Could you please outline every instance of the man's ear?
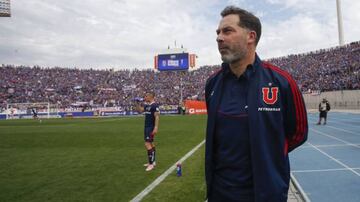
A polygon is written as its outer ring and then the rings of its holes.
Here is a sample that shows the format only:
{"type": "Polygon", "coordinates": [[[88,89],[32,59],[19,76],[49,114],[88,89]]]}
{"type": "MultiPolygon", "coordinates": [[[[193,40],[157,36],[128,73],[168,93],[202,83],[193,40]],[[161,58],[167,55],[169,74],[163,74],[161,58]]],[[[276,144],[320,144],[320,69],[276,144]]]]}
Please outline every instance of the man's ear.
{"type": "Polygon", "coordinates": [[[252,43],[256,45],[256,43],[257,35],[255,31],[249,31],[248,34],[248,43],[252,43]]]}

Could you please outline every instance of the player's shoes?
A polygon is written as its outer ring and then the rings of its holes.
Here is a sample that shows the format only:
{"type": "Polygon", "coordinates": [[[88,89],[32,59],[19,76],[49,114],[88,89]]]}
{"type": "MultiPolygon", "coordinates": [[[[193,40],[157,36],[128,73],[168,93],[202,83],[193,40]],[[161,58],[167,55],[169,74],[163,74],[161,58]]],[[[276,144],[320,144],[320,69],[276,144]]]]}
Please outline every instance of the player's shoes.
{"type": "Polygon", "coordinates": [[[149,164],[146,169],[145,171],[150,171],[154,169],[156,167],[152,164],[149,164]]]}
{"type": "MultiPolygon", "coordinates": [[[[144,167],[150,166],[149,165],[151,164],[147,163],[142,165],[144,165],[144,167]]],[[[153,162],[153,165],[156,166],[156,162],[153,162]]]]}

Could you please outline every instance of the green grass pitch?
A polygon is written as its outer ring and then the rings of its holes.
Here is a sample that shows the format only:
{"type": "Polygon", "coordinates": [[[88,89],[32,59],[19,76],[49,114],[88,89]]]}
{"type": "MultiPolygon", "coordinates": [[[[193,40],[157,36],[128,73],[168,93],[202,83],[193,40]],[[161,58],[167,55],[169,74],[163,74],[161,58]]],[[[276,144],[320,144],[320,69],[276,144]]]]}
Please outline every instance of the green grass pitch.
{"type": "MultiPolygon", "coordinates": [[[[146,172],[143,166],[147,159],[143,138],[144,117],[69,119],[44,119],[41,123],[36,120],[5,120],[0,122],[0,201],[94,201],[129,201],[139,193],[178,160],[203,140],[205,135],[206,116],[161,116],[159,132],[155,138],[155,142],[157,150],[157,165],[154,171],[146,172]]],[[[204,146],[203,146],[183,163],[183,177],[177,177],[175,171],[143,199],[143,201],[205,201],[204,164],[204,146]]]]}

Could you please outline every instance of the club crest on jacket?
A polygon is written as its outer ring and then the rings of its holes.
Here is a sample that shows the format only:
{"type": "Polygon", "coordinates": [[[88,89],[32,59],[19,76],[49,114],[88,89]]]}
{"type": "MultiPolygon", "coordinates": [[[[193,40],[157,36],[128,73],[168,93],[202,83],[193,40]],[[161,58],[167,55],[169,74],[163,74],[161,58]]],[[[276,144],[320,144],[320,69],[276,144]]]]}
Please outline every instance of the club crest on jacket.
{"type": "Polygon", "coordinates": [[[266,104],[271,105],[275,104],[278,98],[279,87],[278,89],[278,87],[263,87],[262,90],[262,94],[263,100],[266,104]],[[270,92],[271,90],[271,94],[270,92]]]}

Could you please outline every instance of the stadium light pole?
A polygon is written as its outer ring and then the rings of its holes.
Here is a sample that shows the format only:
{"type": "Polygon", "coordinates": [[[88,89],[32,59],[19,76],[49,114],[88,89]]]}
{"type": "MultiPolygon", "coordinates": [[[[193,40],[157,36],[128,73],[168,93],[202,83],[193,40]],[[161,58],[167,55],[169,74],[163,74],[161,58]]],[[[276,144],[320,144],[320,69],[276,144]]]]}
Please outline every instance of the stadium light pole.
{"type": "Polygon", "coordinates": [[[339,43],[340,46],[344,45],[343,28],[342,16],[341,9],[341,4],[340,0],[336,0],[337,8],[337,15],[338,27],[339,43]]]}
{"type": "Polygon", "coordinates": [[[180,103],[184,102],[183,101],[183,81],[181,76],[180,81],[180,103]]]}

